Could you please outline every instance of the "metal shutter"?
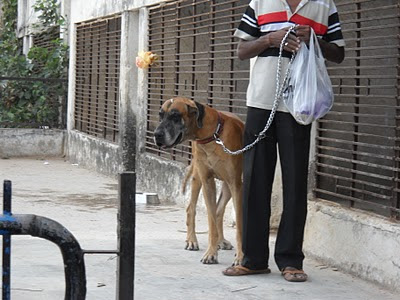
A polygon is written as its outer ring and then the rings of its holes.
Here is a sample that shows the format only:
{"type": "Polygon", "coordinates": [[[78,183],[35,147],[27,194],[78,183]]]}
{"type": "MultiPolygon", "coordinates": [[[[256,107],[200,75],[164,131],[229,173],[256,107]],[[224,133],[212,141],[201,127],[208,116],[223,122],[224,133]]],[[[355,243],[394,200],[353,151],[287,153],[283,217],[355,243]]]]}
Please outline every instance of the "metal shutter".
{"type": "Polygon", "coordinates": [[[209,104],[219,110],[232,111],[244,119],[245,113],[245,93],[247,88],[249,73],[249,61],[238,61],[236,54],[237,40],[233,38],[233,34],[249,1],[190,1],[170,1],[149,7],[149,50],[158,54],[161,59],[159,66],[150,68],[148,74],[148,89],[146,151],[165,158],[188,163],[191,157],[190,144],[181,145],[168,152],[158,149],[153,140],[153,132],[159,121],[158,115],[162,102],[174,96],[184,96],[205,104],[209,104]]]}
{"type": "Polygon", "coordinates": [[[400,112],[399,89],[399,12],[398,1],[390,0],[373,1],[369,0],[335,0],[341,19],[342,27],[347,46],[345,62],[339,65],[329,64],[329,70],[335,91],[335,103],[332,111],[322,120],[318,122],[316,152],[316,196],[322,199],[335,201],[352,207],[359,208],[394,218],[400,218],[400,112]]]}

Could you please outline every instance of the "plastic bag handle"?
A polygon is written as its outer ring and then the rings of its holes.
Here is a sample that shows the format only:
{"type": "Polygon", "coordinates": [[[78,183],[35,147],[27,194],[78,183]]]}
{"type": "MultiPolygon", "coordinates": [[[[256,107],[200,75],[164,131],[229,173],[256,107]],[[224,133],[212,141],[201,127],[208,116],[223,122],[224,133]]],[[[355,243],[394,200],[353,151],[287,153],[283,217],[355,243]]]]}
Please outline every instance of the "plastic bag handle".
{"type": "Polygon", "coordinates": [[[310,52],[317,56],[318,59],[324,59],[321,48],[320,47],[318,39],[312,27],[309,29],[311,30],[310,35],[310,39],[309,48],[310,52]]]}

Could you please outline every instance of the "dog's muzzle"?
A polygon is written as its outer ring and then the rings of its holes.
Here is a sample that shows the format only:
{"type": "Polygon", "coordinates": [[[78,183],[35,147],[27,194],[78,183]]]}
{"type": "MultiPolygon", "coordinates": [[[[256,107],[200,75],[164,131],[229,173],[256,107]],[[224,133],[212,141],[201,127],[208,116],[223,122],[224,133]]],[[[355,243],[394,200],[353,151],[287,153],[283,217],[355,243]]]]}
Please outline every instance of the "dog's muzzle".
{"type": "Polygon", "coordinates": [[[160,147],[164,146],[165,142],[165,134],[162,130],[156,129],[155,133],[154,131],[154,136],[155,144],[159,147],[160,147]]]}
{"type": "Polygon", "coordinates": [[[182,142],[184,136],[183,132],[177,132],[176,135],[172,135],[167,131],[157,128],[154,133],[154,137],[155,143],[158,147],[163,148],[171,148],[177,145],[182,142]]]}

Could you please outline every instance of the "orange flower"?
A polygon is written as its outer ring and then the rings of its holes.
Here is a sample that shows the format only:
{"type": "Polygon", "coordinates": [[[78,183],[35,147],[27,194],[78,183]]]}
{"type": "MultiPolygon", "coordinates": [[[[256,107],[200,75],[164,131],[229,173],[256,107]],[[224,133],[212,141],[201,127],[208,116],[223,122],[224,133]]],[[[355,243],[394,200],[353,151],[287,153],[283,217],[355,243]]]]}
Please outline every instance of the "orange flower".
{"type": "Polygon", "coordinates": [[[136,65],[138,68],[145,69],[151,66],[155,65],[156,61],[158,61],[159,58],[157,54],[155,54],[150,51],[140,51],[138,54],[137,58],[136,56],[136,65]]]}

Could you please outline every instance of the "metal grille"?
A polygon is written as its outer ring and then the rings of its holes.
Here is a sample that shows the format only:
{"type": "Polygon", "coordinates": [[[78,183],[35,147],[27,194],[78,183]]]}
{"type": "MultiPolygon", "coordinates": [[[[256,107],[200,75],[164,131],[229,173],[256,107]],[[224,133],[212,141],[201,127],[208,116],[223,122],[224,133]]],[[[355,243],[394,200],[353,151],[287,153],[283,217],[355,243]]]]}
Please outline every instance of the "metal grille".
{"type": "Polygon", "coordinates": [[[191,156],[190,144],[188,143],[176,147],[169,152],[158,149],[153,140],[153,132],[159,121],[158,115],[162,102],[176,95],[187,97],[204,104],[208,104],[219,110],[235,112],[244,120],[245,112],[245,97],[249,74],[249,61],[241,61],[237,59],[236,53],[237,41],[233,38],[233,34],[249,1],[240,1],[236,0],[226,1],[219,0],[207,1],[186,0],[182,1],[170,1],[157,5],[149,7],[149,50],[158,54],[161,60],[158,67],[153,67],[149,70],[148,81],[147,127],[146,138],[146,151],[167,158],[188,163],[191,156]]]}
{"type": "Polygon", "coordinates": [[[87,23],[78,24],[77,28],[76,55],[75,104],[75,129],[94,136],[113,142],[118,142],[119,124],[119,84],[120,62],[121,24],[121,20],[120,15],[112,18],[99,20],[87,23]]]}
{"type": "Polygon", "coordinates": [[[54,45],[52,42],[53,41],[60,38],[60,26],[54,26],[43,32],[33,35],[32,40],[33,38],[33,46],[36,47],[44,48],[49,49],[53,49],[54,45]]]}
{"type": "MultiPolygon", "coordinates": [[[[33,47],[37,47],[40,48],[45,49],[51,54],[55,50],[56,46],[54,42],[55,40],[60,39],[60,26],[54,26],[42,32],[37,34],[33,35],[32,39],[33,41],[33,47]]],[[[47,61],[43,61],[43,59],[36,57],[33,61],[34,68],[33,68],[32,72],[35,74],[40,74],[45,66],[47,61]]]]}
{"type": "Polygon", "coordinates": [[[329,70],[335,91],[335,103],[332,111],[322,120],[318,122],[316,173],[316,196],[323,199],[335,201],[349,206],[363,209],[396,219],[400,218],[400,111],[399,88],[399,9],[397,0],[383,0],[379,1],[365,0],[350,1],[346,0],[336,0],[342,23],[342,27],[347,45],[345,62],[340,65],[330,64],[329,70]]]}

